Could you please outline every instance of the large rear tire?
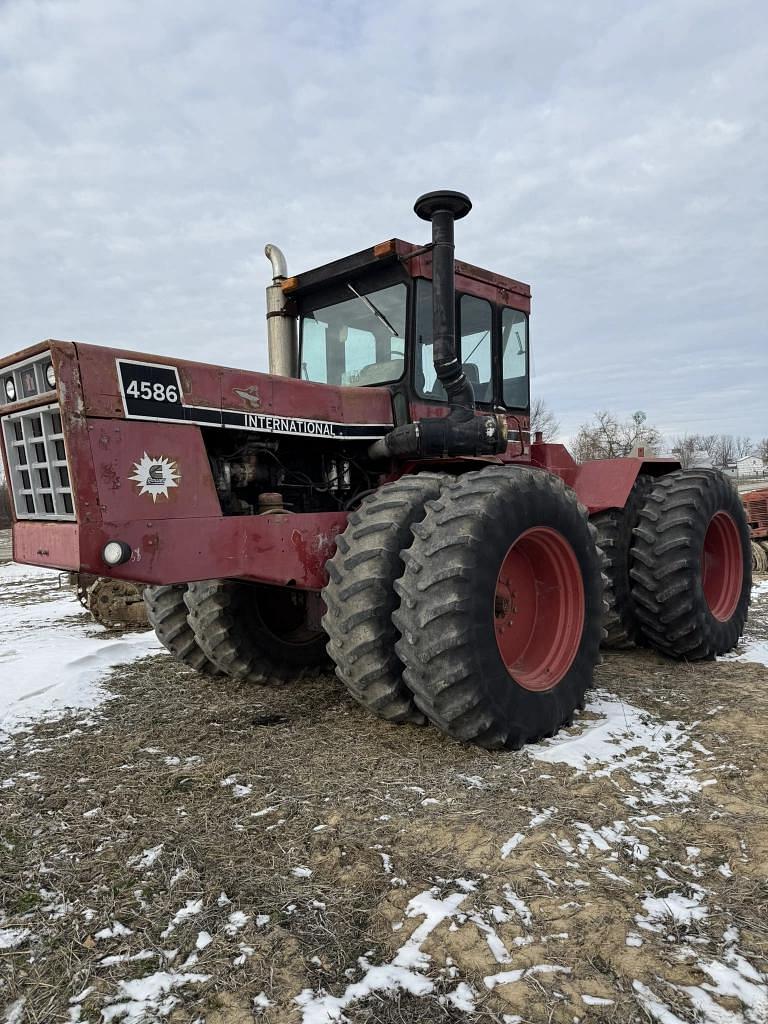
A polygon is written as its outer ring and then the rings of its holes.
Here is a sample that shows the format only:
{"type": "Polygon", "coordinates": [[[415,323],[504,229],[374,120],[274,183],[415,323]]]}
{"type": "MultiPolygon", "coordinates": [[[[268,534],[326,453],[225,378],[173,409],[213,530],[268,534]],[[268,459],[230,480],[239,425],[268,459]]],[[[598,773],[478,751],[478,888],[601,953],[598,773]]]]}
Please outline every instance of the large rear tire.
{"type": "Polygon", "coordinates": [[[196,640],[208,659],[222,672],[233,678],[268,686],[281,686],[298,680],[310,670],[329,669],[329,664],[325,650],[326,634],[319,626],[311,623],[308,613],[309,602],[317,599],[315,595],[300,591],[233,580],[214,580],[189,584],[185,596],[189,624],[193,628],[196,640]]]}
{"type": "Polygon", "coordinates": [[[146,587],[142,593],[148,620],[160,641],[177,661],[205,675],[216,675],[218,671],[196,642],[195,635],[187,620],[187,609],[184,598],[187,588],[186,584],[146,587]]]}
{"type": "Polygon", "coordinates": [[[646,474],[639,474],[624,506],[620,509],[610,509],[592,516],[592,521],[597,530],[598,544],[605,557],[603,569],[608,579],[605,596],[608,608],[603,625],[606,632],[603,647],[615,649],[628,649],[643,641],[632,598],[630,584],[631,550],[633,539],[633,530],[639,520],[640,511],[648,494],[654,486],[654,478],[646,474]]]}
{"type": "Polygon", "coordinates": [[[393,619],[402,636],[396,648],[406,667],[404,676],[418,706],[435,725],[454,738],[490,748],[514,748],[556,733],[582,705],[598,660],[604,610],[601,558],[586,511],[560,479],[543,471],[496,467],[467,474],[444,487],[440,498],[430,503],[424,520],[413,527],[414,542],[404,555],[405,573],[395,587],[402,602],[393,619]]]}
{"type": "Polygon", "coordinates": [[[394,649],[399,636],[391,617],[400,602],[393,585],[404,571],[402,552],[413,540],[410,527],[424,518],[426,502],[439,496],[443,477],[425,472],[385,485],[364,500],[350,516],[347,527],[337,539],[337,551],[328,563],[329,582],[322,594],[327,610],[322,622],[329,637],[328,652],[336,666],[336,674],[356,701],[380,717],[392,722],[424,723],[425,718],[415,705],[412,694],[403,681],[403,665],[394,649]]]}
{"type": "Polygon", "coordinates": [[[660,479],[642,506],[639,525],[634,529],[632,588],[637,617],[646,640],[664,654],[677,659],[698,660],[709,659],[735,648],[747,618],[751,586],[751,551],[748,525],[740,498],[731,484],[717,469],[678,470],[660,479]]]}

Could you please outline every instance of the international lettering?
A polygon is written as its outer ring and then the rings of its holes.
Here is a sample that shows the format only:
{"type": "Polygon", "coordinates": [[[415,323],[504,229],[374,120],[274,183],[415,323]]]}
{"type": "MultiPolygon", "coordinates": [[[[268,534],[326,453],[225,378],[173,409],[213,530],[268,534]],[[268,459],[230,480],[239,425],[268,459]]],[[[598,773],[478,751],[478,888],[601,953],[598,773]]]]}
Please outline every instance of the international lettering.
{"type": "Polygon", "coordinates": [[[250,429],[258,431],[318,436],[323,437],[335,437],[334,424],[326,421],[305,420],[258,413],[244,413],[245,426],[250,429]]]}

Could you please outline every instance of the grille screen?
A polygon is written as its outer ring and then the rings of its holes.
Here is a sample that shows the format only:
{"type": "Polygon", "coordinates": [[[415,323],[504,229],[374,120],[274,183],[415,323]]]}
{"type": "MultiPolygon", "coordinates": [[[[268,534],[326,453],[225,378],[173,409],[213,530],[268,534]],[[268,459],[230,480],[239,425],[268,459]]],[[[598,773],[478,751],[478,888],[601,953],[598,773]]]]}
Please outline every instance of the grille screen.
{"type": "Polygon", "coordinates": [[[5,444],[11,478],[10,482],[15,504],[16,514],[19,519],[75,520],[71,483],[64,444],[60,411],[58,405],[49,405],[5,416],[2,420],[5,444]]]}

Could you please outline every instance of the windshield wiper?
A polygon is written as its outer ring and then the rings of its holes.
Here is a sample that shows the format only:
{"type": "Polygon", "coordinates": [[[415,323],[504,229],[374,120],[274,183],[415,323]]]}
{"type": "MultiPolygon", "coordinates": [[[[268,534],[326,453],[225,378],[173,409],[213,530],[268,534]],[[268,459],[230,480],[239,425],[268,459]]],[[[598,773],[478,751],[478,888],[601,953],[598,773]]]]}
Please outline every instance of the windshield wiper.
{"type": "Polygon", "coordinates": [[[393,326],[383,313],[365,296],[358,292],[351,283],[346,282],[348,289],[359,299],[364,302],[381,323],[384,324],[394,337],[400,337],[400,333],[393,326]]]}

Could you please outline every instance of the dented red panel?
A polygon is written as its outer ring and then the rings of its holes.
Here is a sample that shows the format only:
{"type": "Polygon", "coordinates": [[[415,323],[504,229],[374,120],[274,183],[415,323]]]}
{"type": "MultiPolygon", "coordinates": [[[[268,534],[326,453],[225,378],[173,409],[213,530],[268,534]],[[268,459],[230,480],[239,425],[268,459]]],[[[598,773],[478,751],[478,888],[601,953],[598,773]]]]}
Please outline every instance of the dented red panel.
{"type": "Polygon", "coordinates": [[[327,583],[326,561],[335,552],[336,538],[346,525],[347,513],[326,513],[180,519],[145,518],[98,525],[26,521],[13,524],[14,560],[63,570],[82,571],[148,584],[170,584],[217,578],[234,577],[300,589],[319,590],[327,583]],[[107,567],[100,554],[109,540],[121,540],[133,548],[130,561],[119,567],[107,567]]]}
{"type": "Polygon", "coordinates": [[[204,518],[175,520],[149,518],[82,528],[80,540],[81,565],[85,571],[103,574],[107,570],[101,558],[102,547],[110,540],[120,540],[131,546],[133,554],[129,563],[107,571],[110,576],[144,583],[165,584],[216,578],[234,577],[305,589],[320,589],[327,580],[325,563],[335,550],[336,535],[346,526],[347,514],[327,513],[204,518]]]}
{"type": "Polygon", "coordinates": [[[221,511],[201,433],[198,426],[112,419],[89,419],[87,429],[102,519],[106,522],[151,516],[156,519],[179,519],[217,516],[221,511]]]}

